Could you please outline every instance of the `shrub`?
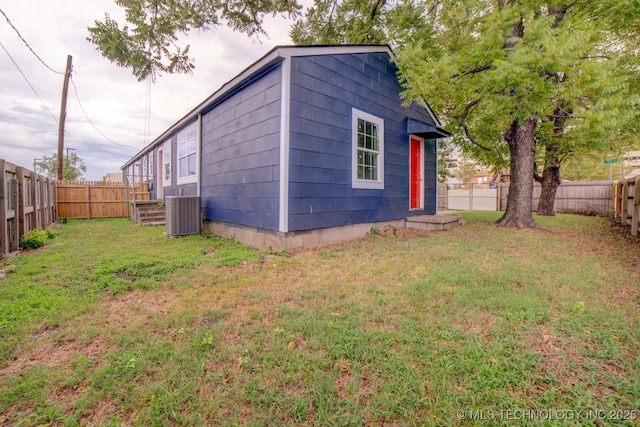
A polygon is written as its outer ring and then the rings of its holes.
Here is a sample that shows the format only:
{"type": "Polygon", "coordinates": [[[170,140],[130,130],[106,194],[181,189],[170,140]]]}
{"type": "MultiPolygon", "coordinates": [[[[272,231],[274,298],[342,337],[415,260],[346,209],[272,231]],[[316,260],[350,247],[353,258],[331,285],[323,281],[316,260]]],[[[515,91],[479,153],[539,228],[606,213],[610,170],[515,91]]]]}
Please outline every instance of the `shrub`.
{"type": "Polygon", "coordinates": [[[46,241],[50,237],[50,233],[44,230],[37,228],[28,232],[20,239],[19,243],[20,247],[27,250],[34,249],[41,247],[46,241]]]}

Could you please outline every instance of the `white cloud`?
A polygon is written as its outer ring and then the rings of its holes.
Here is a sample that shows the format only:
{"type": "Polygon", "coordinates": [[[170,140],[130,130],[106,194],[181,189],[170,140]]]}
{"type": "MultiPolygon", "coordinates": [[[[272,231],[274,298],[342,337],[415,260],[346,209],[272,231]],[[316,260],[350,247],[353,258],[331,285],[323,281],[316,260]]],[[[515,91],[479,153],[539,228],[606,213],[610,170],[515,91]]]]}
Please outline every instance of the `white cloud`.
{"type": "MultiPolygon", "coordinates": [[[[95,0],[70,4],[69,0],[31,0],[27,2],[6,2],[1,8],[33,49],[55,71],[64,71],[67,55],[73,55],[73,79],[84,110],[95,126],[111,140],[140,149],[225,83],[276,45],[290,44],[288,33],[291,23],[281,18],[267,18],[264,24],[270,38],[262,38],[262,43],[222,26],[213,32],[192,32],[183,40],[192,45],[191,52],[196,61],[196,70],[191,75],[164,75],[157,80],[150,92],[151,110],[150,133],[146,132],[147,83],[136,80],[129,70],[119,68],[101,56],[87,40],[87,27],[104,17],[105,11],[115,18],[121,17],[122,13],[112,0],[95,0]]],[[[34,158],[53,154],[57,149],[58,122],[63,76],[48,70],[29,50],[5,20],[0,16],[0,40],[44,102],[44,106],[4,51],[0,50],[0,124],[0,158],[25,167],[32,167],[34,158]]],[[[106,172],[117,172],[122,164],[136,151],[113,143],[103,137],[87,120],[77,100],[74,86],[70,84],[68,96],[65,147],[73,147],[89,168],[84,178],[98,181],[106,172]]]]}

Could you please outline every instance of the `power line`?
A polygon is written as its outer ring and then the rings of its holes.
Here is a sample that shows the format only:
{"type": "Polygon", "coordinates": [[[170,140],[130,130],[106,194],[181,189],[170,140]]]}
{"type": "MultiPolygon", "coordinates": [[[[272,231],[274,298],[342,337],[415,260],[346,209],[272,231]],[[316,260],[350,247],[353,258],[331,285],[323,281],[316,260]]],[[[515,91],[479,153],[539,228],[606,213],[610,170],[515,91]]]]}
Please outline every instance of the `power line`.
{"type": "Polygon", "coordinates": [[[42,104],[49,113],[55,122],[58,123],[58,120],[53,114],[49,108],[44,102],[37,91],[23,72],[10,54],[0,41],[0,45],[5,52],[9,57],[15,66],[28,84],[29,86],[36,95],[42,104]]]}
{"type": "MultiPolygon", "coordinates": [[[[49,113],[55,122],[57,123],[58,121],[46,104],[44,102],[37,91],[23,72],[10,54],[0,41],[0,46],[5,52],[9,57],[13,63],[40,101],[45,108],[49,113]]],[[[88,143],[84,141],[79,141],[99,151],[125,158],[129,158],[130,156],[120,153],[116,153],[108,151],[94,145],[88,143]]],[[[65,130],[65,134],[73,138],[72,134],[65,130]]],[[[133,148],[132,146],[128,148],[133,148]]]]}
{"type": "Polygon", "coordinates": [[[59,72],[55,70],[48,65],[40,58],[23,37],[18,30],[12,23],[2,9],[0,9],[0,13],[4,16],[7,22],[16,33],[18,36],[37,59],[47,68],[54,73],[63,75],[66,73],[62,72],[59,72]]]}
{"type": "Polygon", "coordinates": [[[99,151],[116,156],[124,158],[130,158],[131,156],[124,154],[120,153],[116,153],[105,150],[99,147],[82,140],[78,141],[83,144],[87,145],[99,151]]]}
{"type": "Polygon", "coordinates": [[[137,151],[137,148],[124,144],[119,143],[113,140],[108,137],[101,131],[96,126],[87,114],[80,100],[77,87],[74,81],[72,75],[71,81],[75,92],[76,98],[81,109],[84,115],[87,120],[99,134],[112,143],[120,146],[132,149],[137,151]]]}

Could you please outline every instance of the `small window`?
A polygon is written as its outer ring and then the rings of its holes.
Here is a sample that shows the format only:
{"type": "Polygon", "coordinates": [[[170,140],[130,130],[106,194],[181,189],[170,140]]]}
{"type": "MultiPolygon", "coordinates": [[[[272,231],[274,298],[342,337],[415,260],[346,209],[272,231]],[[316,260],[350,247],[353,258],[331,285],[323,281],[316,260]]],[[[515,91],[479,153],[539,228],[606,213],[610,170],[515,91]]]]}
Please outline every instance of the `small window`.
{"type": "Polygon", "coordinates": [[[146,182],[148,178],[148,160],[147,155],[145,155],[142,160],[142,172],[141,177],[142,175],[141,181],[146,182]]]}
{"type": "Polygon", "coordinates": [[[140,162],[136,162],[135,164],[134,171],[133,182],[141,182],[141,179],[142,167],[140,162]]]}
{"type": "Polygon", "coordinates": [[[178,139],[177,143],[178,147],[178,182],[179,184],[183,183],[196,182],[197,164],[197,127],[194,125],[178,134],[178,139]]]}
{"type": "Polygon", "coordinates": [[[384,123],[383,119],[361,111],[353,109],[352,114],[352,137],[353,157],[352,188],[377,189],[384,189],[384,123]]]}
{"type": "Polygon", "coordinates": [[[163,163],[163,186],[171,186],[171,141],[167,141],[163,146],[163,151],[162,149],[163,157],[162,161],[163,163]]]}

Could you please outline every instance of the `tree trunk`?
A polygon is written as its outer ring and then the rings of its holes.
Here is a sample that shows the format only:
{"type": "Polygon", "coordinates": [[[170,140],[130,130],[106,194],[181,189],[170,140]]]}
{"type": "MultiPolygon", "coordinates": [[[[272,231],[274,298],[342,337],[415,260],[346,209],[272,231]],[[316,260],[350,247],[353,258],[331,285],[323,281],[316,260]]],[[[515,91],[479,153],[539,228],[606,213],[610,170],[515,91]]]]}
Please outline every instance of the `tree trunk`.
{"type": "Polygon", "coordinates": [[[536,119],[525,119],[521,126],[516,119],[510,129],[504,136],[509,146],[510,154],[510,183],[506,209],[504,214],[497,222],[498,226],[521,228],[539,228],[532,217],[532,196],[534,177],[534,163],[536,119]]]}
{"type": "MultiPolygon", "coordinates": [[[[554,216],[554,206],[557,190],[561,183],[560,170],[560,161],[556,155],[554,155],[550,162],[546,165],[541,178],[539,181],[541,185],[541,192],[536,214],[543,216],[554,216]]],[[[550,152],[549,147],[546,153],[550,152]]]]}
{"type": "MultiPolygon", "coordinates": [[[[560,147],[558,144],[550,143],[545,146],[545,160],[543,173],[542,177],[536,177],[536,179],[541,185],[541,193],[537,210],[537,215],[548,216],[554,216],[554,206],[557,190],[561,183],[560,170],[561,164],[560,147]]],[[[563,101],[560,101],[553,115],[554,129],[554,134],[557,139],[562,139],[566,121],[571,116],[572,109],[566,107],[563,101]]]]}

